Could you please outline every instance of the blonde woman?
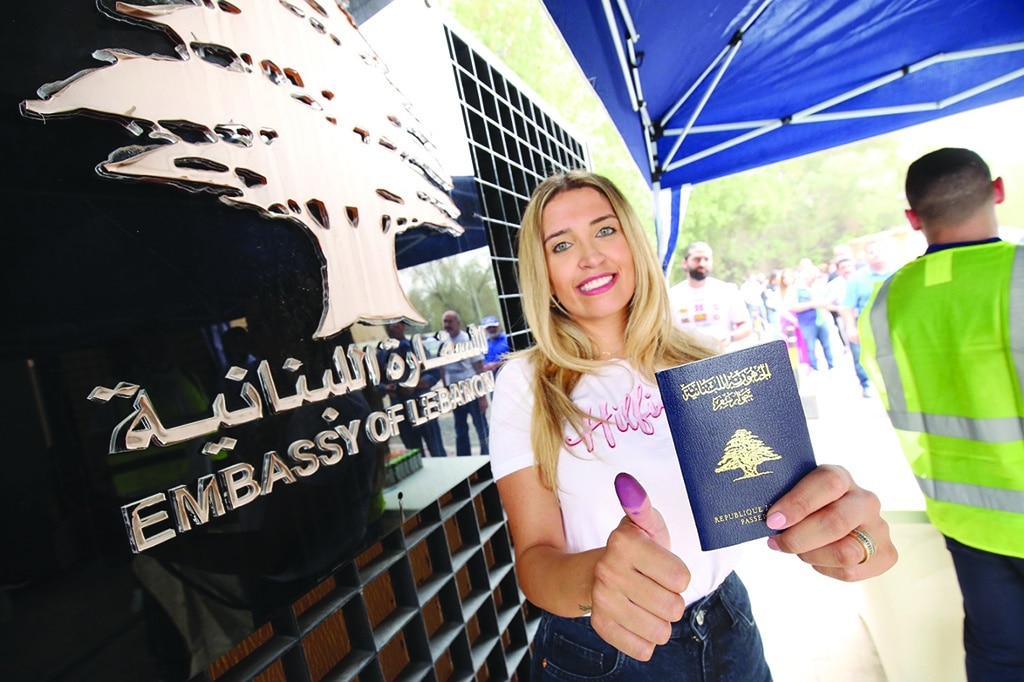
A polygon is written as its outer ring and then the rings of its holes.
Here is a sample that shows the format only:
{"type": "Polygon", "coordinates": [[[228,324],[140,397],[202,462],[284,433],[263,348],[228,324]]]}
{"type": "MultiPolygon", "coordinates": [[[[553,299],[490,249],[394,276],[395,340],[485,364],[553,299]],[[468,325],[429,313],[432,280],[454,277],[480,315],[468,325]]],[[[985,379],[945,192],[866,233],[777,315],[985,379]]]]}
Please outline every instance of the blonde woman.
{"type": "MultiPolygon", "coordinates": [[[[740,548],[702,552],[653,373],[657,369],[705,357],[712,352],[703,342],[672,326],[665,282],[636,214],[613,184],[599,175],[575,171],[547,178],[535,191],[524,215],[519,244],[519,270],[525,314],[537,345],[510,358],[498,378],[492,407],[492,465],[515,545],[518,582],[529,600],[545,611],[534,644],[534,679],[725,679],[750,681],[771,679],[745,589],[734,573],[740,548]]],[[[875,495],[858,487],[844,469],[821,465],[769,509],[768,525],[782,532],[766,541],[772,549],[797,555],[821,573],[845,581],[878,575],[893,565],[897,557],[875,495]],[[849,534],[856,528],[874,537],[873,559],[862,544],[849,534]]]]}

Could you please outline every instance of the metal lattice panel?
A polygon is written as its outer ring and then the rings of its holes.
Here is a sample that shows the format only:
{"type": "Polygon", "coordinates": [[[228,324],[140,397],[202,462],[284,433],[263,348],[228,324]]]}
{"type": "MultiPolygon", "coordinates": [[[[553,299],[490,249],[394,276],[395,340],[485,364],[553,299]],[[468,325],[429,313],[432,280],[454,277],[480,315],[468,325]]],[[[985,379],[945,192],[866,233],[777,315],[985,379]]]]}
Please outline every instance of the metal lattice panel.
{"type": "Polygon", "coordinates": [[[517,238],[519,225],[531,192],[549,174],[570,169],[590,167],[589,157],[583,144],[577,140],[527,93],[457,35],[448,30],[448,43],[462,102],[462,109],[483,212],[482,216],[491,249],[492,265],[510,344],[513,350],[527,348],[532,342],[523,314],[516,268],[517,238]]]}

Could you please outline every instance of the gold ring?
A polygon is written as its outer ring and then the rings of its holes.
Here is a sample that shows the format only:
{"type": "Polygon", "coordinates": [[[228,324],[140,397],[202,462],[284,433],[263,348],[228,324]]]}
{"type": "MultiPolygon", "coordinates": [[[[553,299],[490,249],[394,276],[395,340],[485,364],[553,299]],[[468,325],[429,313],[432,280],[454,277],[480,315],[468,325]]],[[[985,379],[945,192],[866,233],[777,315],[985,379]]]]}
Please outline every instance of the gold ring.
{"type": "Polygon", "coordinates": [[[860,543],[865,551],[865,556],[858,564],[864,564],[876,553],[876,544],[872,537],[867,531],[860,529],[854,529],[848,534],[860,543]]]}

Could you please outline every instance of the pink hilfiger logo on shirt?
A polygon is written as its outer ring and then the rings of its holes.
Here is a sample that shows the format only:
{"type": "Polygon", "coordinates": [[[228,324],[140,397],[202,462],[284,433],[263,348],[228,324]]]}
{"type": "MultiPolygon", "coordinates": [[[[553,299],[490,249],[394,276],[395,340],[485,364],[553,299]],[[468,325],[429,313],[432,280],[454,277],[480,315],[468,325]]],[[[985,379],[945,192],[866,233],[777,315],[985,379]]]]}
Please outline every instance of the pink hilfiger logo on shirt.
{"type": "Polygon", "coordinates": [[[583,443],[589,453],[594,450],[595,433],[602,437],[612,449],[616,446],[615,432],[624,433],[630,431],[638,431],[651,436],[654,432],[654,420],[665,410],[658,394],[640,385],[626,394],[620,406],[612,406],[605,400],[595,407],[599,412],[594,419],[594,406],[588,412],[592,416],[584,421],[585,432],[582,437],[570,436],[565,439],[566,444],[571,447],[583,443]]]}

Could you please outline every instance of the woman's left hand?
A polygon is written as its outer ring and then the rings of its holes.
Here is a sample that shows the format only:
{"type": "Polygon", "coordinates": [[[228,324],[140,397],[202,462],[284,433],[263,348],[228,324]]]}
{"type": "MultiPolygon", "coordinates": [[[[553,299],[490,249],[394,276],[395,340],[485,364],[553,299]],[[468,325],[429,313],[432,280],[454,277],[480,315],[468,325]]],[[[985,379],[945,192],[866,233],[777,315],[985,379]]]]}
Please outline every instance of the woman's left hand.
{"type": "Polygon", "coordinates": [[[769,509],[766,518],[769,528],[783,531],[769,538],[767,543],[772,549],[797,555],[820,573],[844,581],[855,581],[880,575],[896,564],[898,553],[891,540],[888,524],[880,515],[880,501],[875,494],[858,486],[846,469],[833,465],[820,465],[804,477],[769,509]],[[867,535],[866,539],[857,539],[855,530],[867,535]],[[868,546],[872,542],[875,550],[869,553],[868,546]]]}

